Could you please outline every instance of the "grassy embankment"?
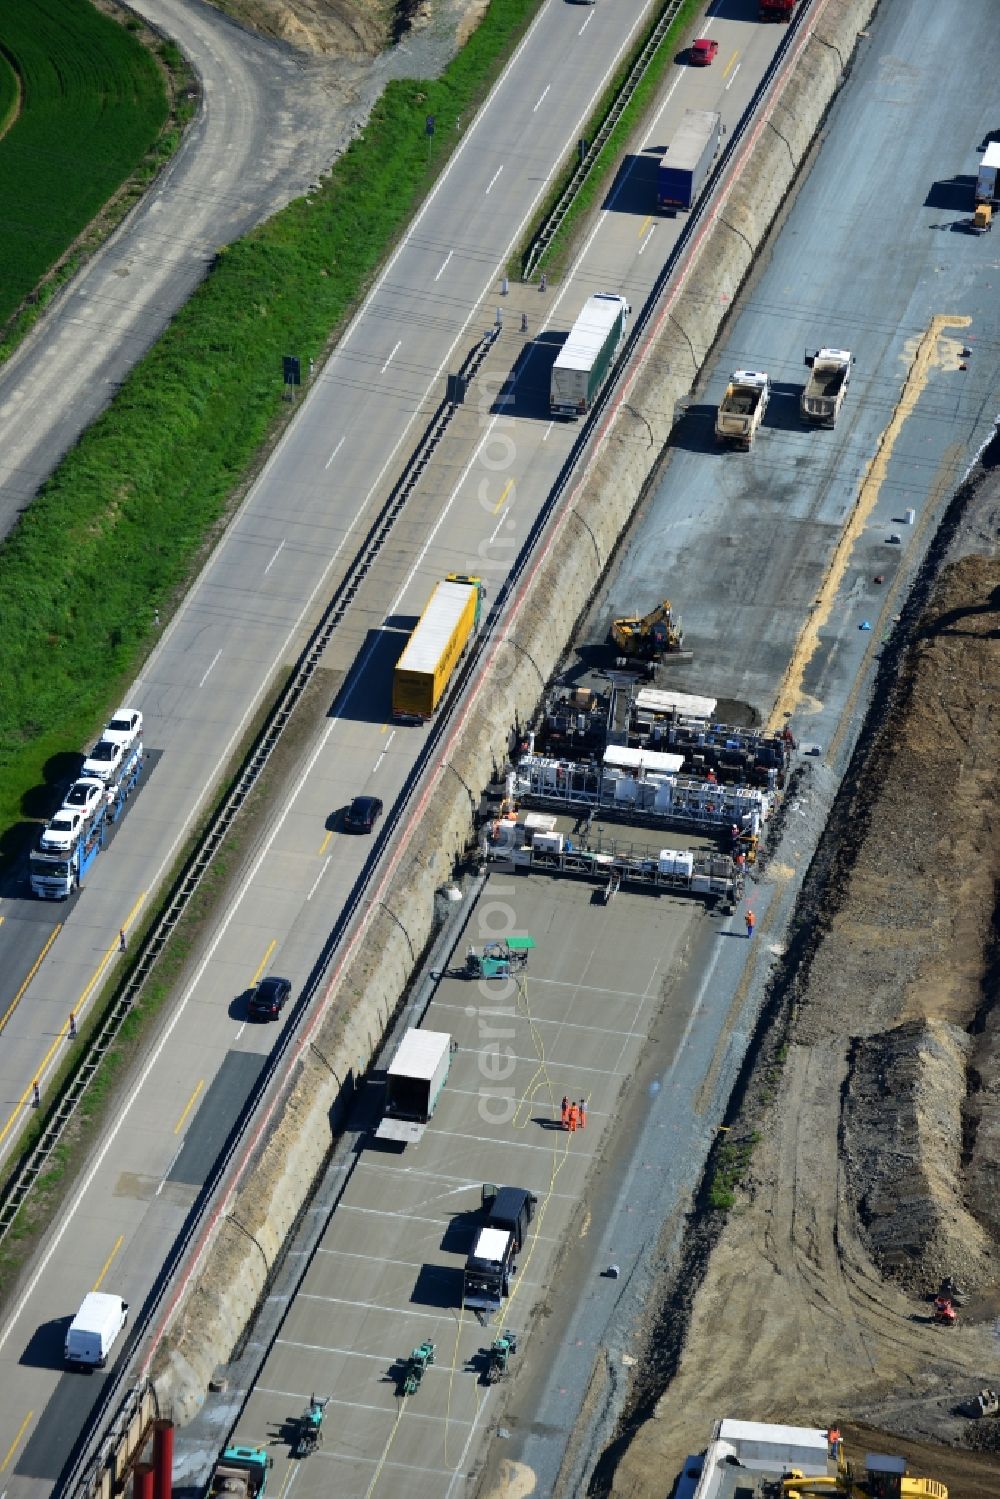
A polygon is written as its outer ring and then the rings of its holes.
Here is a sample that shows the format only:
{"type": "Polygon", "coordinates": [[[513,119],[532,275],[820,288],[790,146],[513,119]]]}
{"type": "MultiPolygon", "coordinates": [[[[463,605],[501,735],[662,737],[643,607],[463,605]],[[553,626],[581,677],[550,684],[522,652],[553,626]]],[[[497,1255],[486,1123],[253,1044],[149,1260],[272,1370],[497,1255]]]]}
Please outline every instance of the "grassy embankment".
{"type": "MultiPolygon", "coordinates": [[[[178,143],[178,129],[164,129],[169,110],[164,68],[175,70],[182,62],[174,47],[157,44],[163,69],[133,32],[141,26],[133,18],[124,26],[80,0],[35,0],[4,5],[0,17],[0,132],[3,127],[8,88],[12,85],[21,110],[0,142],[0,202],[3,206],[4,233],[0,240],[0,358],[5,357],[37,318],[55,290],[72,272],[83,249],[79,239],[97,219],[106,219],[109,201],[117,207],[110,220],[120,217],[178,143]]],[[[191,106],[180,100],[174,112],[182,118],[191,106]]]]}
{"type": "MultiPolygon", "coordinates": [[[[678,47],[688,32],[695,16],[703,9],[703,0],[685,0],[600,152],[588,176],[570,206],[554,238],[535,268],[535,277],[544,270],[550,280],[558,280],[569,267],[583,223],[608,194],[616,174],[628,169],[628,160],[621,159],[663,85],[665,76],[678,62],[678,47]]],[[[569,156],[518,250],[508,264],[511,279],[521,278],[529,251],[539,231],[560,200],[577,167],[576,156],[569,156]]],[[[655,19],[621,64],[584,129],[584,138],[593,140],[605,122],[633,66],[655,27],[655,19]]],[[[655,204],[651,202],[650,212],[655,212],[655,204]]]]}

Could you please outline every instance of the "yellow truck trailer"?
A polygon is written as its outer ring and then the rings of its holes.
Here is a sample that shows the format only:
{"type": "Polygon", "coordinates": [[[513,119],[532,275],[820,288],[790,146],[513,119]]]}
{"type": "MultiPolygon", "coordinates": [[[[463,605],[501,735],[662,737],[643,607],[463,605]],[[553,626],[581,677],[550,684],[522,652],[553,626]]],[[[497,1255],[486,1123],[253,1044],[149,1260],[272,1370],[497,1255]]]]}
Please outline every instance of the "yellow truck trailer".
{"type": "Polygon", "coordinates": [[[480,578],[452,574],[436,586],[395,668],[392,693],[392,714],[396,721],[421,722],[432,716],[468,643],[479,623],[484,588],[480,578]]]}

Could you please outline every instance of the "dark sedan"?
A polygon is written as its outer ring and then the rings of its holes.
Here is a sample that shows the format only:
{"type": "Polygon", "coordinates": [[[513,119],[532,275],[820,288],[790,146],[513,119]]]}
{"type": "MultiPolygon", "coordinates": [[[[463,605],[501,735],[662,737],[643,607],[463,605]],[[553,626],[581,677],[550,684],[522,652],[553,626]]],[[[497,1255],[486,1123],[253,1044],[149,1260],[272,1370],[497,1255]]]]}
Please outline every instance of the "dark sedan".
{"type": "Polygon", "coordinates": [[[264,978],[258,983],[251,995],[248,1008],[251,1018],[267,1020],[277,1018],[291,995],[291,983],[287,979],[272,975],[264,978]]]}
{"type": "Polygon", "coordinates": [[[368,833],[372,832],[377,821],[383,814],[383,803],[379,798],[365,795],[354,798],[344,814],[344,829],[349,832],[368,833]]]}

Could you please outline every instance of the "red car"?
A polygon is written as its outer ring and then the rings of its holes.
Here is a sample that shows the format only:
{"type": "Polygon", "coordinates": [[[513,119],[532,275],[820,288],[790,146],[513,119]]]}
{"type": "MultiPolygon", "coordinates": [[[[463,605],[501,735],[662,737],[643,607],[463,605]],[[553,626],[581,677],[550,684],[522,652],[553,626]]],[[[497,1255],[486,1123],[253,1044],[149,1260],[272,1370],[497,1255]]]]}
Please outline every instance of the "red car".
{"type": "Polygon", "coordinates": [[[717,55],[719,48],[719,44],[716,40],[709,38],[699,38],[692,43],[690,51],[690,64],[696,66],[709,66],[717,55]]]}

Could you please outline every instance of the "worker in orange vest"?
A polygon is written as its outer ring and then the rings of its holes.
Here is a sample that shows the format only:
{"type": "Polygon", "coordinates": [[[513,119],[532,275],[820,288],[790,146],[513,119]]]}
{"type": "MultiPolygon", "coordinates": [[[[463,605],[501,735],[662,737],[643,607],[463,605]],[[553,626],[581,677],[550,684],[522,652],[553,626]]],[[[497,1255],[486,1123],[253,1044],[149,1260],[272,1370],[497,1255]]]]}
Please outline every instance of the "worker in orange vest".
{"type": "Polygon", "coordinates": [[[570,1106],[568,1117],[568,1126],[570,1133],[576,1132],[579,1121],[579,1111],[577,1103],[574,1101],[570,1106]]]}
{"type": "Polygon", "coordinates": [[[748,939],[752,938],[755,926],[755,916],[752,910],[748,909],[745,916],[746,935],[748,939]]]}
{"type": "Polygon", "coordinates": [[[580,1129],[586,1129],[586,1099],[582,1098],[579,1103],[579,1125],[580,1129]]]}

